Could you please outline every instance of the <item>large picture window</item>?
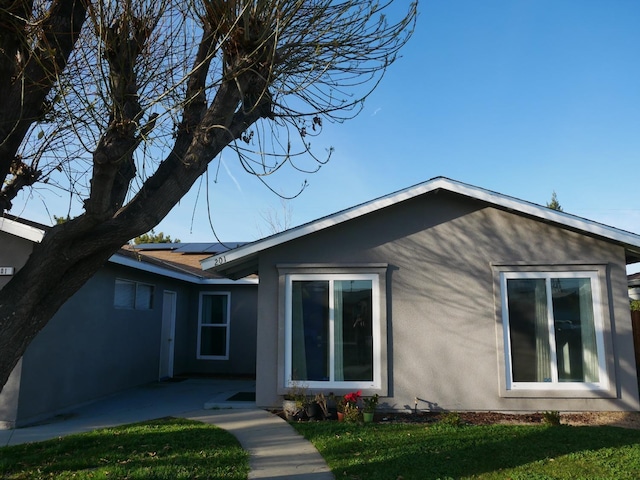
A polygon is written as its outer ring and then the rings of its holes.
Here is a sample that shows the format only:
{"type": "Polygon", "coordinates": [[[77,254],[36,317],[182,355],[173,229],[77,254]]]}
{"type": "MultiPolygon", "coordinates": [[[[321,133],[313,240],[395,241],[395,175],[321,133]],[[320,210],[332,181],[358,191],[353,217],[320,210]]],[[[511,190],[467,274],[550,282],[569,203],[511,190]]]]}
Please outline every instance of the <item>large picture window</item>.
{"type": "Polygon", "coordinates": [[[603,389],[607,383],[604,354],[602,313],[597,272],[501,272],[502,306],[506,356],[507,389],[603,389]]]}
{"type": "Polygon", "coordinates": [[[228,359],[230,324],[230,293],[216,293],[202,292],[200,298],[198,340],[198,353],[197,357],[200,359],[228,359]]]}
{"type": "Polygon", "coordinates": [[[380,381],[379,286],[378,275],[368,274],[287,274],[286,287],[286,335],[285,372],[288,384],[297,383],[311,387],[364,388],[378,388],[380,381]]]}

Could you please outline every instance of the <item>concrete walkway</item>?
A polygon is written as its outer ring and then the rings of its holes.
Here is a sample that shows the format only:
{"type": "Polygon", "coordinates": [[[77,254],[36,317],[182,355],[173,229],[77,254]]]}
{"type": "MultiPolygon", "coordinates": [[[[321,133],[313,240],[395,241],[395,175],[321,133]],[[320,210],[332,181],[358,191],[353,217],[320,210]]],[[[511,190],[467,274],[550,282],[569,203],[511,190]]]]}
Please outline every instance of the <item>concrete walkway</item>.
{"type": "Polygon", "coordinates": [[[57,438],[66,435],[169,416],[188,418],[216,425],[232,433],[250,455],[250,479],[334,480],[333,476],[325,462],[313,445],[302,437],[286,422],[279,417],[256,407],[254,402],[231,402],[227,400],[236,393],[255,391],[255,382],[246,380],[190,379],[181,382],[152,384],[132,389],[66,412],[50,420],[33,426],[8,430],[0,430],[0,447],[57,438]]]}
{"type": "Polygon", "coordinates": [[[217,425],[233,434],[250,454],[250,470],[249,479],[287,479],[330,480],[335,479],[324,460],[312,444],[299,435],[290,425],[279,417],[263,410],[251,409],[249,410],[210,410],[195,412],[187,416],[187,418],[217,425]]]}

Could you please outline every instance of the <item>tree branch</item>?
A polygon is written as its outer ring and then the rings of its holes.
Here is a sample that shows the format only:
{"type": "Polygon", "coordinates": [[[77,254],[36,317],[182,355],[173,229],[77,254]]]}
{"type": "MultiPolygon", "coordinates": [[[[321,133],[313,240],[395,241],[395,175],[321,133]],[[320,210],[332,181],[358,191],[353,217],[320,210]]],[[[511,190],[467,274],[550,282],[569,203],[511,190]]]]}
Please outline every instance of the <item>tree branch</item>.
{"type": "Polygon", "coordinates": [[[0,192],[0,211],[11,209],[11,201],[23,186],[32,184],[38,178],[33,178],[35,171],[18,167],[21,162],[16,154],[31,125],[42,117],[44,101],[56,82],[59,74],[64,68],[75,45],[86,17],[86,5],[84,0],[54,0],[49,9],[49,13],[42,21],[39,35],[35,46],[28,54],[28,60],[25,52],[31,42],[25,26],[26,19],[31,17],[32,3],[26,2],[20,12],[24,17],[25,21],[16,21],[12,24],[13,28],[4,35],[5,45],[13,49],[4,53],[4,62],[13,62],[13,66],[10,70],[19,76],[2,77],[0,88],[0,166],[0,185],[4,183],[11,170],[25,172],[26,177],[13,181],[10,188],[3,188],[0,192]],[[15,36],[15,41],[5,40],[10,35],[15,36]]]}
{"type": "Polygon", "coordinates": [[[107,218],[112,216],[122,205],[129,189],[130,182],[135,176],[136,171],[133,156],[134,152],[141,140],[136,135],[139,129],[142,112],[138,96],[138,86],[135,68],[138,57],[143,50],[151,32],[149,26],[136,17],[125,4],[125,9],[112,26],[105,29],[102,38],[105,48],[105,54],[110,68],[109,79],[112,103],[109,126],[99,142],[93,155],[93,174],[90,195],[85,202],[85,209],[88,215],[107,218]]]}

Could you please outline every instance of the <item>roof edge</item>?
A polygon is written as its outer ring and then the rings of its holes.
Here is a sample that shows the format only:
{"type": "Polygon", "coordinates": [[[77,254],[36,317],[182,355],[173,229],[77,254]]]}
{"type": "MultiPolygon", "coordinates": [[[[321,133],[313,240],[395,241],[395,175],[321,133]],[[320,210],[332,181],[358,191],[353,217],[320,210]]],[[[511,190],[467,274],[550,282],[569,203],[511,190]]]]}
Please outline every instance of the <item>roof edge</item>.
{"type": "Polygon", "coordinates": [[[172,270],[156,265],[149,264],[142,261],[135,260],[122,254],[116,253],[110,257],[109,262],[115,264],[132,268],[149,273],[160,275],[165,277],[179,280],[194,284],[203,285],[258,285],[258,279],[251,279],[231,280],[226,278],[218,279],[208,279],[187,273],[183,273],[172,270]]]}
{"type": "Polygon", "coordinates": [[[204,259],[200,262],[203,269],[222,272],[249,259],[264,250],[384,208],[438,190],[443,190],[461,195],[546,221],[618,242],[630,247],[635,247],[640,253],[640,236],[623,230],[580,217],[499,193],[443,177],[436,177],[427,181],[321,218],[302,225],[220,254],[204,259]]]}
{"type": "Polygon", "coordinates": [[[0,231],[37,243],[41,242],[45,234],[45,230],[5,217],[0,217],[0,231]]]}

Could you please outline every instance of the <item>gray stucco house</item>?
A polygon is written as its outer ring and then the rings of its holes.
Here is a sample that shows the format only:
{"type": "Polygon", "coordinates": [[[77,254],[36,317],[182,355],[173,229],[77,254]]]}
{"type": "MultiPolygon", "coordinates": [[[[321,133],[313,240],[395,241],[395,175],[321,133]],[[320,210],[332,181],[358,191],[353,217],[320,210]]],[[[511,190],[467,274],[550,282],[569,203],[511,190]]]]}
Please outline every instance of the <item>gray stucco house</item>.
{"type": "MultiPolygon", "coordinates": [[[[446,178],[435,179],[249,244],[160,244],[121,249],[86,285],[69,300],[31,344],[0,395],[0,428],[23,425],[127,388],[176,376],[213,375],[255,376],[257,406],[278,407],[285,392],[297,385],[318,392],[380,394],[383,408],[515,411],[640,410],[625,265],[640,262],[640,236],[446,178]]],[[[11,217],[0,218],[0,288],[19,270],[47,227],[11,217]]]]}
{"type": "Polygon", "coordinates": [[[361,389],[365,395],[379,393],[386,408],[515,411],[636,410],[640,409],[625,266],[640,261],[640,236],[446,178],[435,179],[203,260],[203,268],[235,280],[258,274],[256,399],[259,406],[274,407],[291,387],[303,386],[312,391],[343,393],[361,389]]]}
{"type": "MultiPolygon", "coordinates": [[[[198,261],[228,247],[217,244],[157,244],[124,249],[110,258],[108,263],[63,306],[29,346],[0,395],[0,428],[10,428],[38,421],[77,405],[135,386],[181,375],[214,375],[255,376],[255,331],[257,279],[253,278],[232,281],[201,271],[198,261]]],[[[47,227],[20,219],[6,217],[0,220],[0,288],[9,281],[10,275],[22,267],[35,244],[41,240],[47,227]]]]}

